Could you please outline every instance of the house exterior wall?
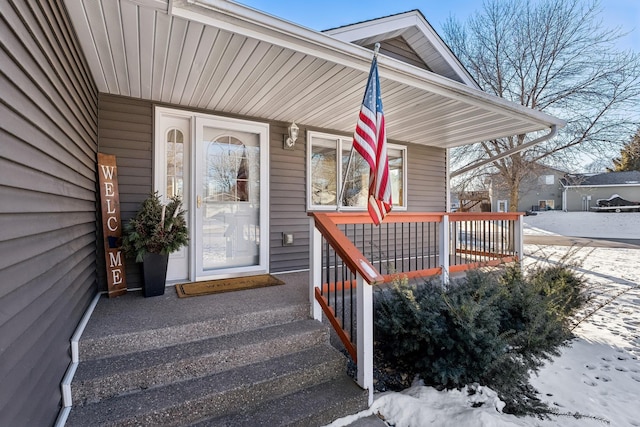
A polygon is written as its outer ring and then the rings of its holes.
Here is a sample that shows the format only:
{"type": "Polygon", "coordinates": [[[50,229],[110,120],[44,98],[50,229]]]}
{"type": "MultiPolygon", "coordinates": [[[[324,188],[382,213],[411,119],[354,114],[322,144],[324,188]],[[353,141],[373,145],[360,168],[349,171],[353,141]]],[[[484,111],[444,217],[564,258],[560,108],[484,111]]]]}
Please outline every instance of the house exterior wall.
{"type": "Polygon", "coordinates": [[[61,2],[53,0],[8,0],[0,4],[1,23],[0,124],[0,335],[0,426],[46,426],[54,423],[61,406],[60,384],[70,361],[70,339],[96,292],[96,215],[97,93],[61,2]]]}
{"type": "Polygon", "coordinates": [[[591,207],[597,207],[597,199],[609,199],[612,195],[617,194],[622,198],[631,201],[636,201],[640,202],[640,183],[639,185],[601,186],[595,186],[589,187],[585,186],[569,187],[565,189],[566,195],[566,203],[565,210],[570,211],[577,211],[590,210],[591,207]]]}
{"type": "MultiPolygon", "coordinates": [[[[519,201],[517,211],[522,212],[538,208],[540,200],[554,200],[554,209],[558,210],[563,209],[562,200],[563,187],[561,181],[565,173],[551,169],[545,169],[543,170],[538,170],[534,173],[528,174],[522,181],[520,185],[519,201]],[[553,184],[546,184],[543,178],[546,176],[553,176],[553,184]]],[[[495,174],[492,178],[491,189],[491,200],[492,212],[498,212],[498,200],[509,200],[509,194],[499,177],[495,174]]]]}
{"type": "MultiPolygon", "coordinates": [[[[119,97],[100,94],[98,104],[99,134],[99,152],[116,156],[121,220],[123,225],[135,215],[144,200],[151,193],[153,178],[152,170],[153,160],[152,156],[153,134],[153,108],[151,102],[138,100],[131,98],[119,97]]],[[[127,283],[129,288],[141,287],[142,277],[140,266],[135,263],[133,259],[128,259],[125,265],[127,283]]],[[[98,245],[98,276],[101,291],[107,291],[104,249],[102,245],[98,245]]],[[[101,236],[102,230],[100,226],[97,231],[101,236]]]]}
{"type": "MultiPolygon", "coordinates": [[[[294,150],[283,150],[284,136],[287,132],[288,123],[270,122],[270,232],[269,247],[271,272],[295,271],[309,268],[309,220],[306,207],[306,130],[332,132],[324,129],[309,129],[300,124],[300,134],[294,150]],[[282,246],[282,233],[294,234],[294,245],[282,246]]],[[[122,222],[132,217],[144,199],[152,190],[153,110],[154,104],[150,101],[100,94],[99,101],[99,152],[116,155],[118,170],[122,222]]],[[[416,212],[433,211],[444,211],[446,206],[446,150],[408,144],[408,210],[416,212]]],[[[127,259],[126,267],[128,288],[140,287],[141,280],[139,266],[127,259]]],[[[103,263],[98,269],[101,276],[100,284],[104,286],[103,263]]],[[[224,115],[211,111],[198,111],[202,113],[224,115]]],[[[177,106],[162,105],[166,107],[181,108],[177,106]]],[[[243,117],[250,120],[265,121],[243,117]]],[[[99,262],[104,258],[99,255],[99,262]]]]}

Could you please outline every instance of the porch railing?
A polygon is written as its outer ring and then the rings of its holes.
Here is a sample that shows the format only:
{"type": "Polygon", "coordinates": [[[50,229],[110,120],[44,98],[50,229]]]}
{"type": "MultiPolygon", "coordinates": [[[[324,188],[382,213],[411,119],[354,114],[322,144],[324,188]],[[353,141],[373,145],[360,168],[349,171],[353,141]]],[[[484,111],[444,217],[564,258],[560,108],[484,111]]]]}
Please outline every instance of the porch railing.
{"type": "Polygon", "coordinates": [[[367,213],[333,213],[310,212],[311,221],[310,270],[311,279],[310,297],[314,319],[321,320],[323,311],[358,368],[358,384],[370,391],[370,400],[373,394],[373,297],[371,285],[390,282],[399,277],[418,279],[441,275],[443,282],[448,282],[451,273],[518,260],[522,253],[522,213],[391,213],[379,227],[373,226],[367,213]]]}

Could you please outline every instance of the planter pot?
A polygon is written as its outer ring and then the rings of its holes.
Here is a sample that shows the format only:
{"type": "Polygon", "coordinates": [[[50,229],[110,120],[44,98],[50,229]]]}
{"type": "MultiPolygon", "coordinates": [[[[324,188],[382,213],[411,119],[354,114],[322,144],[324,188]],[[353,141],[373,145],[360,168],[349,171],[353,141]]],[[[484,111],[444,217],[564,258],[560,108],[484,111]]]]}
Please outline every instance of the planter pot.
{"type": "Polygon", "coordinates": [[[149,297],[163,295],[165,291],[166,274],[169,256],[167,253],[166,255],[151,253],[144,254],[143,265],[144,284],[143,289],[144,297],[149,297]]]}

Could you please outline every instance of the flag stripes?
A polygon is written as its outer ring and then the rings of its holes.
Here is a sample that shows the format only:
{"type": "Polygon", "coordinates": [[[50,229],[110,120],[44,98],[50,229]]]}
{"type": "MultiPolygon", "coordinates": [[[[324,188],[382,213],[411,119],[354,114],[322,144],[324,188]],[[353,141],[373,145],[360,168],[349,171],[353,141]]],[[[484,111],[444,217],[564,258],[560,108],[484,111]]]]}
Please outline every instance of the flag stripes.
{"type": "Polygon", "coordinates": [[[364,159],[370,167],[370,175],[368,205],[368,211],[375,225],[379,225],[392,207],[392,203],[385,126],[385,120],[383,111],[376,56],[373,58],[372,64],[362,105],[354,134],[353,144],[354,148],[364,159]]]}

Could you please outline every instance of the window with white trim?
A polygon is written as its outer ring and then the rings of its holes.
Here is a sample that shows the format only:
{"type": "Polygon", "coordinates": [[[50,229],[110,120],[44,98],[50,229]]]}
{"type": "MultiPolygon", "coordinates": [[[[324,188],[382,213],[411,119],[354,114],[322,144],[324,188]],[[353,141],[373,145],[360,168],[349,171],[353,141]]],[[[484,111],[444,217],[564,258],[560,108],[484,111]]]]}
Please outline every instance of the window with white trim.
{"type": "Polygon", "coordinates": [[[538,183],[542,185],[553,185],[555,180],[554,177],[555,179],[554,175],[542,175],[538,177],[538,183]]]}
{"type": "Polygon", "coordinates": [[[183,196],[184,184],[184,139],[183,134],[179,129],[171,128],[166,135],[166,159],[167,163],[166,168],[166,191],[165,193],[167,197],[179,196],[183,196]]]}
{"type": "MultiPolygon", "coordinates": [[[[352,144],[352,137],[342,137],[315,132],[308,132],[308,154],[307,207],[311,210],[337,210],[337,199],[344,183],[341,207],[346,210],[361,210],[366,209],[369,183],[369,166],[361,156],[354,150],[350,165],[348,167],[352,144]]],[[[392,193],[393,210],[406,210],[406,195],[407,169],[406,165],[407,147],[393,144],[387,144],[390,178],[392,193]]]]}

